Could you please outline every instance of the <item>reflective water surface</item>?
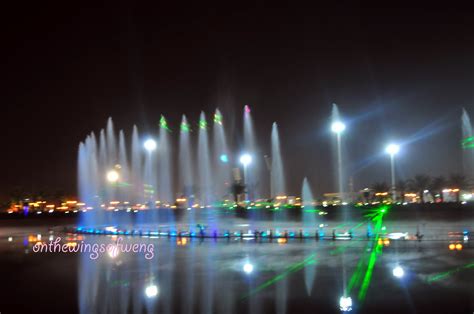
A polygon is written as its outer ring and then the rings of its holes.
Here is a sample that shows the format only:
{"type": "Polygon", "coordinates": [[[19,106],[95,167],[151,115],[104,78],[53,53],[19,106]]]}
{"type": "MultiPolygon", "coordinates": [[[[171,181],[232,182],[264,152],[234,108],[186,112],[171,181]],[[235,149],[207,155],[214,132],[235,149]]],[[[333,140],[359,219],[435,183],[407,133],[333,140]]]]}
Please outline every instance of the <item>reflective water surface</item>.
{"type": "Polygon", "coordinates": [[[92,261],[88,253],[34,253],[32,247],[35,243],[61,237],[63,243],[113,243],[118,237],[108,236],[65,234],[61,230],[66,223],[58,221],[55,228],[40,226],[4,227],[1,232],[0,250],[1,254],[2,283],[1,312],[14,312],[145,313],[306,313],[313,312],[334,313],[342,310],[363,313],[470,313],[474,308],[474,253],[471,242],[445,230],[460,228],[455,224],[442,224],[444,237],[427,237],[422,240],[366,239],[361,237],[350,240],[280,239],[211,239],[164,237],[123,237],[124,243],[145,243],[154,245],[154,256],[151,260],[139,253],[106,253],[92,261]]]}

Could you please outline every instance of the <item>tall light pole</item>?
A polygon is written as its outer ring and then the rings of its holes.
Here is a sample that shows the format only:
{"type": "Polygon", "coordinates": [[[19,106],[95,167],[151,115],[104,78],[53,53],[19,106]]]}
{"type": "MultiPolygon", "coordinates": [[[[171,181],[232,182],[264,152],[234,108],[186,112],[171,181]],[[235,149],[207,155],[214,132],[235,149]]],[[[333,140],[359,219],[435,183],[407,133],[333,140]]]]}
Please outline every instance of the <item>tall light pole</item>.
{"type": "Polygon", "coordinates": [[[395,172],[395,155],[399,152],[400,148],[399,145],[395,144],[392,143],[387,146],[385,151],[390,155],[391,167],[391,181],[392,199],[394,203],[396,200],[396,193],[395,172]]]}
{"type": "Polygon", "coordinates": [[[340,121],[336,121],[332,123],[331,127],[331,131],[336,134],[337,140],[337,153],[338,175],[338,188],[341,199],[342,202],[343,200],[343,188],[342,167],[342,163],[341,142],[341,134],[345,129],[346,128],[345,124],[340,121]]]}
{"type": "MultiPolygon", "coordinates": [[[[239,160],[242,165],[243,165],[244,173],[244,178],[243,182],[245,186],[246,185],[247,179],[247,167],[252,161],[252,157],[250,154],[246,153],[244,153],[240,158],[239,160]]],[[[245,194],[245,200],[248,200],[248,192],[247,192],[245,194]]],[[[246,190],[247,191],[247,188],[246,190]]]]}

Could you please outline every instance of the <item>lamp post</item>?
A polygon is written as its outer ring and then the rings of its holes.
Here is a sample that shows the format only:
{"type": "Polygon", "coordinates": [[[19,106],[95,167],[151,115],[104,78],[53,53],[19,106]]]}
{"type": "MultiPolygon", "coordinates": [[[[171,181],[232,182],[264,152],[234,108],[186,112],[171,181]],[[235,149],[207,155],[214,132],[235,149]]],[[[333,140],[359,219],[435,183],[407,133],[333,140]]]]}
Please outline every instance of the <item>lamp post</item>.
{"type": "Polygon", "coordinates": [[[396,196],[395,175],[395,155],[399,152],[400,148],[399,145],[395,144],[391,143],[393,144],[389,144],[386,148],[386,153],[390,154],[391,170],[391,181],[392,199],[394,203],[396,200],[396,196]]]}
{"type": "Polygon", "coordinates": [[[343,200],[343,189],[342,168],[342,162],[341,141],[341,135],[343,131],[344,131],[346,127],[345,124],[340,121],[336,121],[332,123],[331,127],[331,131],[336,134],[337,142],[337,153],[338,175],[338,188],[341,199],[342,202],[343,200]]]}
{"type": "MultiPolygon", "coordinates": [[[[247,169],[248,165],[252,162],[252,157],[250,154],[246,153],[244,153],[240,158],[239,160],[242,165],[243,165],[244,173],[244,178],[243,182],[245,186],[246,185],[247,179],[247,169]]],[[[245,200],[248,200],[248,192],[247,192],[245,194],[245,200]]],[[[247,188],[246,190],[247,191],[247,188]]]]}

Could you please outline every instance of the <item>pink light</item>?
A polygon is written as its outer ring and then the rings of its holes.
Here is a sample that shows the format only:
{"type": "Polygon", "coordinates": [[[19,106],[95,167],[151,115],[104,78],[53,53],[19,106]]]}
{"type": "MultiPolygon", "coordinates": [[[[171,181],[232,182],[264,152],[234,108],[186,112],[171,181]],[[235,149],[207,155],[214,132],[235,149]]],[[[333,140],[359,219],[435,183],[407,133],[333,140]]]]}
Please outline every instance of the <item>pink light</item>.
{"type": "Polygon", "coordinates": [[[245,105],[244,109],[245,113],[250,113],[251,111],[249,106],[247,105],[245,105]]]}

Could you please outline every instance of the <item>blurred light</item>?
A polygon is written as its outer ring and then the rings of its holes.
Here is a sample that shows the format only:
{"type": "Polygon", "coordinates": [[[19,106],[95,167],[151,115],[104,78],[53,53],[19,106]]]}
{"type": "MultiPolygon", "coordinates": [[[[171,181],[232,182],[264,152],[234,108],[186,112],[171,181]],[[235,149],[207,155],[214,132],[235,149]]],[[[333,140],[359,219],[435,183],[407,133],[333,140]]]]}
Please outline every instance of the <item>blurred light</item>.
{"type": "Polygon", "coordinates": [[[454,250],[456,248],[455,244],[451,243],[452,244],[449,244],[448,248],[449,246],[449,250],[454,250]]]}
{"type": "Polygon", "coordinates": [[[393,272],[392,270],[393,276],[395,276],[397,278],[402,278],[404,275],[404,271],[402,267],[400,266],[395,266],[397,267],[393,268],[393,272]]]}
{"type": "Polygon", "coordinates": [[[158,294],[158,288],[157,286],[152,284],[152,285],[147,286],[145,289],[145,293],[148,298],[153,298],[157,296],[158,294]]]}
{"type": "Polygon", "coordinates": [[[249,263],[245,263],[243,267],[243,271],[248,274],[252,273],[254,268],[254,266],[253,265],[249,263]]]}
{"type": "Polygon", "coordinates": [[[13,238],[12,237],[8,237],[8,242],[12,242],[13,240],[13,238]]]}
{"type": "Polygon", "coordinates": [[[111,246],[107,251],[108,254],[110,258],[115,259],[119,254],[119,250],[117,246],[111,246]]]}
{"type": "Polygon", "coordinates": [[[351,297],[344,297],[344,296],[340,298],[339,306],[340,304],[340,310],[344,312],[347,312],[352,310],[352,301],[351,297]]]}
{"type": "Polygon", "coordinates": [[[107,177],[106,175],[108,181],[114,183],[112,182],[117,182],[119,178],[119,175],[117,171],[113,170],[112,170],[107,173],[107,177]]]}
{"type": "Polygon", "coordinates": [[[400,149],[400,146],[396,144],[389,144],[386,148],[386,153],[391,154],[389,155],[394,155],[398,153],[400,149]]]}
{"type": "Polygon", "coordinates": [[[224,163],[228,163],[229,160],[227,155],[225,154],[221,154],[220,157],[220,161],[224,163]]]}
{"type": "Polygon", "coordinates": [[[240,163],[244,165],[245,166],[249,165],[252,161],[252,156],[246,153],[242,155],[241,154],[240,160],[239,158],[240,163]]]}
{"type": "Polygon", "coordinates": [[[337,121],[332,123],[331,128],[332,132],[338,134],[342,133],[345,129],[346,128],[345,124],[339,121],[337,121]]]}
{"type": "Polygon", "coordinates": [[[157,146],[157,145],[156,141],[152,139],[149,139],[144,142],[144,147],[146,150],[150,152],[155,150],[157,146]]]}
{"type": "Polygon", "coordinates": [[[247,105],[245,105],[244,109],[245,113],[250,113],[251,111],[249,106],[247,105]]]}
{"type": "Polygon", "coordinates": [[[455,248],[456,246],[456,250],[462,250],[463,249],[463,245],[459,243],[457,244],[456,244],[455,248]]]}

